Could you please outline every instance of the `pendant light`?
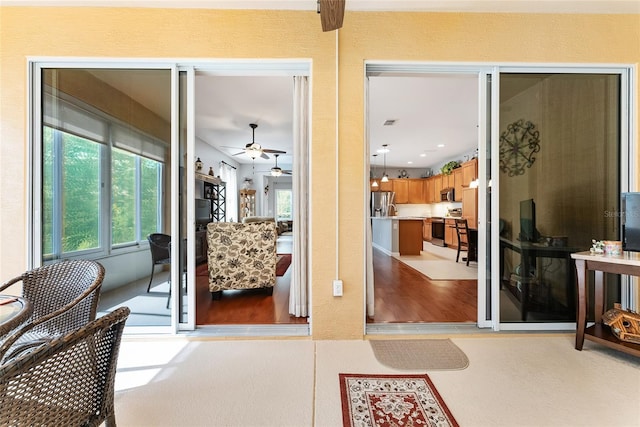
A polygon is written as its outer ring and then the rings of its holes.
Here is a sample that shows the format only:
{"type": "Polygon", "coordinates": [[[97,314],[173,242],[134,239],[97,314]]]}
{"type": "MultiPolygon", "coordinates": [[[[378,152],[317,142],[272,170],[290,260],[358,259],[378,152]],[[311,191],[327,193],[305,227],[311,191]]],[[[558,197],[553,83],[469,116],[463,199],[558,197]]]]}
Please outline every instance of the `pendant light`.
{"type": "Polygon", "coordinates": [[[377,155],[378,154],[373,154],[374,161],[373,164],[373,181],[371,185],[371,187],[376,188],[378,188],[379,185],[376,179],[375,174],[375,168],[376,162],[375,162],[377,155]]]}
{"type": "Polygon", "coordinates": [[[278,166],[278,162],[277,164],[279,154],[275,154],[275,167],[271,168],[270,175],[276,177],[283,175],[281,174],[283,173],[281,168],[279,167],[278,166]]]}
{"type": "Polygon", "coordinates": [[[384,164],[384,168],[383,175],[381,179],[381,182],[388,182],[389,180],[388,176],[386,172],[386,153],[390,150],[387,148],[388,144],[383,144],[382,149],[378,151],[383,153],[384,164]]]}

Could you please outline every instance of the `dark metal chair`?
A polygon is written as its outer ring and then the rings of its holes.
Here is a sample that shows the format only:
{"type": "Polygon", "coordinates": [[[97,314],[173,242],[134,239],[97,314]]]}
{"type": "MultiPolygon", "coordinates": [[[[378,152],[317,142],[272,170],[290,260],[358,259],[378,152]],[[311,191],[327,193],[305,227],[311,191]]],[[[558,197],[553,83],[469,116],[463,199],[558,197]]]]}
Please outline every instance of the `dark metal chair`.
{"type": "Polygon", "coordinates": [[[171,236],[160,233],[153,233],[148,236],[148,239],[150,247],[152,264],[151,275],[147,289],[147,293],[149,292],[152,283],[155,267],[157,265],[170,265],[171,261],[170,252],[171,236]]]}
{"type": "Polygon", "coordinates": [[[0,292],[20,282],[22,286],[22,297],[32,305],[32,314],[22,325],[6,335],[0,342],[0,362],[26,346],[32,346],[65,334],[77,329],[95,319],[101,286],[105,272],[104,267],[98,262],[86,260],[67,260],[30,270],[0,285],[0,292]]]}
{"type": "Polygon", "coordinates": [[[463,218],[456,218],[455,221],[456,231],[458,239],[458,246],[456,258],[456,262],[459,262],[461,252],[466,251],[468,255],[461,260],[466,261],[466,265],[468,266],[470,261],[476,261],[476,247],[475,243],[471,237],[468,226],[467,220],[463,218]]]}
{"type": "Polygon", "coordinates": [[[120,308],[74,331],[18,355],[0,366],[0,426],[45,426],[98,426],[104,423],[108,427],[115,427],[114,384],[119,348],[125,323],[130,311],[126,306],[120,308]]]}

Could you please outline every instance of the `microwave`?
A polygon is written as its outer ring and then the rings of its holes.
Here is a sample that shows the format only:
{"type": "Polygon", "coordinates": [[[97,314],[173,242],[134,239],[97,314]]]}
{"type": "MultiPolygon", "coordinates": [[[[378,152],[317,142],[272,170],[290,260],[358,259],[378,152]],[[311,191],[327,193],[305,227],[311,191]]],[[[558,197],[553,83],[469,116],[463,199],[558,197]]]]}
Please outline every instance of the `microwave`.
{"type": "Polygon", "coordinates": [[[451,202],[455,201],[454,194],[454,188],[446,188],[441,190],[440,195],[440,201],[445,202],[451,202]]]}

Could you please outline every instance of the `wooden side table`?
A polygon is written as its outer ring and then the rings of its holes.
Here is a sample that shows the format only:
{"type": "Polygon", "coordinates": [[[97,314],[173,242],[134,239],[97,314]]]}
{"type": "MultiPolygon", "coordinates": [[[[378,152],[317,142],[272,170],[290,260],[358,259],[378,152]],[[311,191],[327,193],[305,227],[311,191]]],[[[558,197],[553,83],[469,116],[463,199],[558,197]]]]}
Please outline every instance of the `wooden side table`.
{"type": "Polygon", "coordinates": [[[577,308],[576,342],[575,347],[578,351],[582,349],[585,338],[614,349],[640,357],[640,345],[620,340],[612,334],[609,327],[602,324],[602,316],[605,310],[604,303],[605,296],[604,273],[609,273],[640,276],[640,253],[632,252],[625,252],[620,256],[595,255],[588,252],[578,252],[571,255],[575,262],[577,281],[577,291],[578,295],[577,308]],[[587,272],[590,270],[594,271],[595,275],[594,307],[595,313],[595,324],[587,328],[588,291],[587,286],[587,272]]]}

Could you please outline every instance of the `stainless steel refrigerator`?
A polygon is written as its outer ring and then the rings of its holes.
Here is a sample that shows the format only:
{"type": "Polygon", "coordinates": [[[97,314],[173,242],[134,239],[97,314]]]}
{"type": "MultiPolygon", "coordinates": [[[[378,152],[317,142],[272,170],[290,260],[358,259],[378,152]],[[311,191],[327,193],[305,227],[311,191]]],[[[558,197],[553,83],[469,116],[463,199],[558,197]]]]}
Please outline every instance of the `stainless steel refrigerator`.
{"type": "MultiPolygon", "coordinates": [[[[377,192],[371,192],[371,215],[378,217],[384,217],[389,216],[389,208],[394,202],[395,192],[379,191],[377,192]]],[[[395,206],[393,206],[392,210],[395,210],[395,206]]]]}

